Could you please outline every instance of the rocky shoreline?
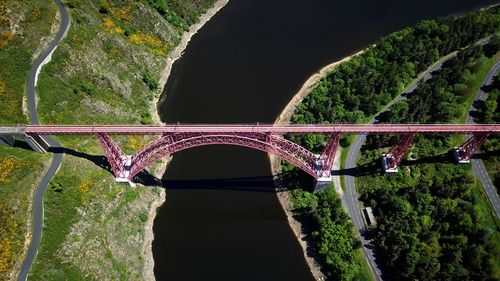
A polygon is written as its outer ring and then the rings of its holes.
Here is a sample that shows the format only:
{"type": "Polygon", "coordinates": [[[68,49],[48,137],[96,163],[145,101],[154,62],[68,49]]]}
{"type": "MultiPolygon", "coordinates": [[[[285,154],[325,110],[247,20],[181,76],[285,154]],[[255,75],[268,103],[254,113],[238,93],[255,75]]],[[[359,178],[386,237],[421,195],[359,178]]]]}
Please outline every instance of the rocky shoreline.
{"type": "MultiPolygon", "coordinates": [[[[349,60],[358,55],[362,54],[366,50],[363,50],[326,66],[321,69],[316,73],[310,76],[299,90],[285,107],[274,123],[276,125],[285,125],[289,124],[296,107],[303,101],[306,96],[310,94],[319,81],[340,64],[349,60]]],[[[277,192],[277,197],[286,215],[289,224],[303,250],[305,259],[309,267],[311,272],[316,280],[325,280],[325,276],[321,271],[321,266],[313,257],[307,253],[307,245],[306,240],[307,233],[302,232],[302,226],[300,222],[294,218],[292,202],[290,196],[287,191],[277,192]]],[[[272,173],[274,175],[280,174],[282,170],[281,163],[281,159],[273,155],[269,155],[272,173]]],[[[339,166],[339,151],[337,151],[336,160],[336,166],[339,166]]]]}
{"type": "Polygon", "coordinates": [[[159,93],[151,103],[151,111],[153,122],[156,124],[162,124],[161,120],[157,110],[158,104],[165,96],[162,96],[162,92],[167,82],[171,72],[173,64],[177,59],[181,58],[184,51],[187,46],[193,35],[197,33],[200,28],[206,23],[221,9],[230,1],[228,0],[219,0],[214,3],[213,7],[207,10],[204,14],[200,16],[198,23],[193,24],[188,31],[183,34],[180,42],[175,48],[167,59],[166,64],[163,70],[160,75],[159,84],[159,93]]]}
{"type": "Polygon", "coordinates": [[[152,244],[154,237],[153,228],[154,220],[156,216],[158,208],[162,206],[166,199],[166,192],[164,188],[159,188],[158,192],[159,196],[151,203],[148,215],[148,218],[145,227],[143,249],[144,263],[143,276],[144,280],[155,280],[154,271],[154,259],[152,249],[152,244]]]}
{"type": "MultiPolygon", "coordinates": [[[[165,67],[161,74],[159,84],[162,92],[168,80],[174,62],[181,57],[192,36],[222,8],[230,1],[228,0],[218,0],[215,5],[199,18],[199,22],[191,26],[189,31],[183,34],[181,42],[173,51],[168,59],[165,67]]],[[[324,67],[310,77],[303,85],[297,93],[290,101],[273,124],[289,124],[292,115],[297,105],[301,103],[306,96],[310,93],[318,82],[322,78],[340,64],[351,59],[351,58],[364,52],[363,50],[343,59],[330,64],[324,67]]],[[[293,216],[291,201],[287,191],[276,194],[287,217],[288,222],[303,250],[306,261],[313,275],[316,280],[325,280],[325,275],[320,271],[320,266],[313,257],[307,254],[306,234],[302,232],[302,226],[293,216]]],[[[154,280],[154,261],[152,253],[152,243],[154,236],[152,229],[156,211],[164,202],[166,198],[165,190],[162,190],[159,198],[152,203],[149,214],[148,221],[145,226],[145,237],[144,246],[145,266],[143,275],[146,280],[154,280]]],[[[162,124],[160,117],[157,110],[158,105],[164,97],[160,91],[151,104],[151,113],[154,124],[162,124]]],[[[280,158],[269,155],[273,175],[277,174],[281,171],[280,158]]],[[[164,170],[169,161],[160,166],[158,170],[164,170]]]]}
{"type": "MultiPolygon", "coordinates": [[[[200,16],[198,23],[193,24],[188,31],[183,34],[181,41],[172,52],[167,60],[164,68],[160,75],[158,92],[155,98],[150,105],[150,110],[152,118],[154,124],[158,125],[162,124],[157,108],[159,102],[164,88],[168,80],[174,62],[181,57],[184,51],[192,37],[206,23],[222,8],[230,1],[228,0],[219,0],[214,3],[213,7],[200,16]]],[[[148,219],[145,225],[143,252],[144,259],[143,278],[146,280],[155,280],[154,271],[154,259],[152,249],[152,243],[154,239],[153,225],[158,209],[163,205],[166,200],[166,191],[162,187],[159,191],[159,195],[152,203],[148,215],[148,219]]],[[[155,170],[155,176],[161,176],[160,172],[164,172],[170,160],[170,158],[161,163],[155,170]]]]}

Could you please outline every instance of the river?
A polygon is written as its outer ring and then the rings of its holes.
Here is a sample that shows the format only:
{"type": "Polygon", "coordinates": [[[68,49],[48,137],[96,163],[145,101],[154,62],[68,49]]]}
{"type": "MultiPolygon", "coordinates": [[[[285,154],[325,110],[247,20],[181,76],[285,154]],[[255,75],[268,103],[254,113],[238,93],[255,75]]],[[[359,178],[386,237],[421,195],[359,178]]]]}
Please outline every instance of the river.
{"type": "MultiPolygon", "coordinates": [[[[164,123],[272,123],[307,78],[322,67],[364,48],[381,37],[406,26],[411,26],[422,19],[454,14],[495,3],[497,1],[437,0],[407,1],[395,0],[352,0],[348,1],[316,0],[305,1],[293,0],[232,0],[192,38],[182,58],[175,63],[164,91],[166,98],[158,109],[164,123]]],[[[155,264],[155,277],[161,280],[314,280],[303,258],[302,250],[287,223],[286,217],[274,193],[262,191],[272,187],[268,157],[263,153],[239,147],[215,146],[193,149],[176,154],[164,175],[167,199],[155,219],[153,249],[155,264]]]]}

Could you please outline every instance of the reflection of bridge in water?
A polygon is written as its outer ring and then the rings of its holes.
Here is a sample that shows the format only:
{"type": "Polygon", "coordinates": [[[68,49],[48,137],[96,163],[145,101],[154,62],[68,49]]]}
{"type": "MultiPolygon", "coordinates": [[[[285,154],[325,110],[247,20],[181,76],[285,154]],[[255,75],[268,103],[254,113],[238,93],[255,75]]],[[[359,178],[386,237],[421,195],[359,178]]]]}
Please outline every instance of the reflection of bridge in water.
{"type": "Polygon", "coordinates": [[[483,124],[469,125],[438,124],[434,125],[425,124],[372,124],[366,125],[344,124],[336,125],[290,125],[284,126],[262,125],[174,125],[152,126],[22,126],[0,127],[0,136],[15,135],[23,135],[34,149],[44,152],[48,147],[42,136],[47,135],[96,135],[103,149],[117,181],[129,182],[139,173],[153,163],[162,158],[190,148],[209,145],[236,145],[255,149],[276,155],[290,162],[315,178],[319,185],[330,183],[333,161],[341,134],[347,133],[354,134],[392,134],[401,135],[400,139],[388,154],[384,155],[384,170],[390,172],[396,171],[398,166],[416,134],[470,134],[471,136],[467,141],[455,150],[458,162],[467,162],[489,135],[500,131],[500,126],[483,124]],[[146,145],[134,154],[130,156],[124,154],[117,144],[113,141],[110,135],[159,135],[158,139],[146,145]],[[285,139],[282,135],[308,135],[311,134],[327,134],[331,136],[322,153],[317,155],[297,144],[285,139]]]}

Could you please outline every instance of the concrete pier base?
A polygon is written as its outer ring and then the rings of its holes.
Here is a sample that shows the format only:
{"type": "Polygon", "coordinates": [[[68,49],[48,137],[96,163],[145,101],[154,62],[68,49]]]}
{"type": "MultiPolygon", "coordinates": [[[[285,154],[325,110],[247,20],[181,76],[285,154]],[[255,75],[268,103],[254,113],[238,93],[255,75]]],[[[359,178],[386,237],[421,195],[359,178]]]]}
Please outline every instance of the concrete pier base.
{"type": "Polygon", "coordinates": [[[15,142],[15,138],[13,136],[7,135],[0,135],[0,145],[6,145],[11,147],[14,146],[15,142]]]}
{"type": "Polygon", "coordinates": [[[384,169],[384,173],[396,173],[398,172],[398,168],[389,168],[388,165],[388,159],[392,158],[390,154],[383,154],[383,156],[381,160],[383,171],[384,169]]]}
{"type": "Polygon", "coordinates": [[[470,163],[470,160],[464,160],[460,159],[459,154],[459,152],[458,147],[454,147],[456,148],[453,151],[453,156],[455,161],[459,164],[466,164],[470,163]]]}
{"type": "Polygon", "coordinates": [[[130,173],[131,167],[131,160],[132,162],[131,156],[123,156],[122,158],[122,162],[124,165],[125,170],[124,172],[119,174],[119,176],[115,178],[116,180],[116,182],[124,183],[128,183],[131,187],[135,187],[135,183],[134,183],[128,178],[130,173]]]}
{"type": "Polygon", "coordinates": [[[322,177],[315,180],[314,183],[313,191],[314,193],[330,187],[333,183],[332,182],[332,178],[331,176],[329,177],[322,177]]]}

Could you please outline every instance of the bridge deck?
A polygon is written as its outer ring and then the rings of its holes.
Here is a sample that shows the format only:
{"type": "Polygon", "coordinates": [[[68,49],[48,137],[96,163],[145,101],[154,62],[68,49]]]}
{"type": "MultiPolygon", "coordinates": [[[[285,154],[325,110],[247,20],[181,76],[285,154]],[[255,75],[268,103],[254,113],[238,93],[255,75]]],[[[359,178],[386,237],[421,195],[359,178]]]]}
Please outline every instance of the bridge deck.
{"type": "Polygon", "coordinates": [[[101,133],[114,134],[138,134],[159,135],[167,133],[225,133],[229,134],[236,133],[259,133],[282,134],[320,134],[343,133],[366,134],[364,133],[385,134],[430,133],[496,133],[500,132],[500,127],[496,124],[358,124],[312,125],[288,125],[284,126],[264,125],[210,125],[175,125],[153,126],[126,126],[116,125],[76,126],[72,125],[44,126],[33,126],[33,125],[9,127],[0,127],[0,132],[12,130],[13,131],[22,131],[29,134],[66,135],[71,134],[80,135],[101,133]]]}
{"type": "Polygon", "coordinates": [[[24,133],[25,128],[20,126],[0,126],[0,136],[5,135],[11,136],[14,135],[20,135],[24,133]]]}

